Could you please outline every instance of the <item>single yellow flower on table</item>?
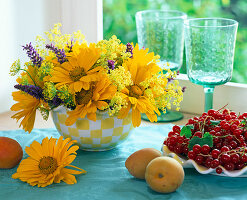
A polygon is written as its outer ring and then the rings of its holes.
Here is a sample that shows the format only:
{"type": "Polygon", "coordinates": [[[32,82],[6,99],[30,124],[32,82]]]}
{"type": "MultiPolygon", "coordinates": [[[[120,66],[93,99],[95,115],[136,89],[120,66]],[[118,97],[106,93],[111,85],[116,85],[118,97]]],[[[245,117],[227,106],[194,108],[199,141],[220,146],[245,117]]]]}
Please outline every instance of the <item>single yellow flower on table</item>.
{"type": "Polygon", "coordinates": [[[64,140],[61,135],[59,139],[53,138],[48,139],[48,137],[44,138],[41,144],[35,141],[29,146],[31,147],[26,147],[25,151],[30,157],[27,158],[21,161],[16,173],[11,176],[15,179],[20,179],[21,181],[26,182],[33,186],[37,185],[39,187],[45,187],[53,183],[59,183],[63,181],[68,184],[73,184],[77,183],[74,174],[79,174],[86,173],[86,171],[77,167],[70,165],[76,157],[76,151],[80,148],[76,145],[72,146],[75,142],[68,138],[64,140]],[[69,167],[79,169],[77,170],[69,169],[64,167],[69,167]]]}

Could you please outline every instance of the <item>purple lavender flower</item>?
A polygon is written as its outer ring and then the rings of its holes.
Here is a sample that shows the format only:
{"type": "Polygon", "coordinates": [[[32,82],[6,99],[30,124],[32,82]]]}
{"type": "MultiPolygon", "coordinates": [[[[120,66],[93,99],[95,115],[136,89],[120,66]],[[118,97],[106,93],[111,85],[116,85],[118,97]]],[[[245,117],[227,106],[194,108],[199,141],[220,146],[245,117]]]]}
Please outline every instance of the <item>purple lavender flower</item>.
{"type": "Polygon", "coordinates": [[[25,92],[34,97],[37,99],[44,99],[43,92],[42,94],[43,90],[38,86],[30,85],[24,85],[18,84],[13,87],[15,88],[24,92],[25,92]]]}
{"type": "Polygon", "coordinates": [[[68,51],[69,53],[72,52],[73,42],[73,40],[71,40],[69,45],[69,43],[67,43],[67,47],[69,50],[68,51]]]}
{"type": "Polygon", "coordinates": [[[49,100],[49,104],[52,104],[52,106],[57,107],[63,103],[63,101],[56,95],[50,102],[49,100]]]}
{"type": "MultiPolygon", "coordinates": [[[[45,99],[44,97],[42,88],[38,87],[40,86],[28,85],[24,85],[18,84],[13,87],[24,92],[40,100],[41,99],[45,101],[46,103],[47,101],[45,99]]],[[[52,100],[48,101],[49,104],[53,107],[57,107],[63,103],[63,101],[56,95],[52,100]]]]}
{"type": "Polygon", "coordinates": [[[168,83],[172,81],[173,80],[175,79],[172,77],[170,78],[168,78],[168,83]]]}
{"type": "Polygon", "coordinates": [[[127,47],[126,52],[130,52],[131,53],[131,57],[130,58],[134,57],[133,56],[133,51],[132,53],[133,49],[133,48],[131,44],[129,43],[127,43],[126,46],[127,47]]]}
{"type": "Polygon", "coordinates": [[[109,69],[110,69],[114,70],[115,66],[115,61],[111,60],[108,60],[108,65],[109,69]]]}
{"type": "Polygon", "coordinates": [[[59,63],[61,64],[67,61],[64,49],[60,49],[56,48],[53,44],[48,45],[50,44],[48,44],[47,43],[46,48],[54,52],[55,53],[59,63]]]}
{"type": "Polygon", "coordinates": [[[184,93],[186,89],[185,85],[182,89],[183,94],[184,93]]]}
{"type": "Polygon", "coordinates": [[[27,52],[28,57],[30,58],[33,64],[38,66],[39,67],[40,67],[43,60],[35,50],[32,45],[31,42],[28,44],[25,45],[27,46],[22,46],[24,51],[25,49],[27,52]]]}

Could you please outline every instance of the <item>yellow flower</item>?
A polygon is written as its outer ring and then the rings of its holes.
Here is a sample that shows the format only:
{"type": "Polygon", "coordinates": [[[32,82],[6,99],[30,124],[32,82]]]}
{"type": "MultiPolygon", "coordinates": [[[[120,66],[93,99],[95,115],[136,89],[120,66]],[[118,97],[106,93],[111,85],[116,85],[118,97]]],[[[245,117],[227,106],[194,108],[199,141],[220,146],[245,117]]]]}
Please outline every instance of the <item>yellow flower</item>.
{"type": "Polygon", "coordinates": [[[11,108],[12,111],[19,111],[19,112],[13,115],[12,118],[16,118],[18,122],[22,117],[23,119],[20,124],[20,126],[22,126],[24,130],[29,132],[30,133],[32,131],[34,124],[36,113],[37,108],[41,105],[41,101],[35,98],[28,94],[24,94],[24,93],[20,91],[12,92],[13,100],[18,101],[18,103],[14,104],[11,108]]]}
{"type": "Polygon", "coordinates": [[[121,109],[119,113],[119,118],[125,118],[132,106],[132,122],[134,127],[140,126],[141,120],[141,113],[145,113],[151,122],[157,121],[157,115],[154,113],[160,114],[159,110],[155,106],[149,99],[149,98],[145,96],[145,88],[140,84],[147,79],[149,79],[156,74],[162,70],[156,63],[156,58],[153,53],[148,53],[148,49],[143,50],[142,48],[140,51],[137,44],[133,50],[133,58],[126,61],[123,64],[131,74],[132,79],[133,81],[133,85],[127,87],[122,91],[126,98],[128,103],[127,107],[121,109]]]}
{"type": "Polygon", "coordinates": [[[95,47],[95,44],[90,44],[90,46],[89,47],[81,48],[79,54],[71,57],[68,57],[68,62],[64,62],[63,64],[55,66],[50,81],[51,81],[58,84],[55,85],[58,87],[62,85],[67,84],[69,85],[69,88],[73,93],[80,92],[82,88],[87,91],[90,87],[90,82],[99,80],[99,72],[101,69],[101,67],[97,67],[93,68],[92,67],[99,58],[100,56],[100,49],[95,47]]]}
{"type": "Polygon", "coordinates": [[[96,113],[97,109],[102,110],[106,109],[108,105],[108,103],[104,100],[110,100],[115,94],[117,90],[117,87],[113,85],[112,84],[109,79],[105,77],[94,85],[91,85],[91,89],[90,90],[86,90],[82,89],[80,92],[76,93],[75,100],[77,104],[75,110],[68,112],[69,116],[66,121],[65,123],[68,127],[69,126],[75,123],[78,118],[83,118],[87,115],[88,119],[95,121],[96,121],[96,113]]]}
{"type": "Polygon", "coordinates": [[[29,146],[31,147],[26,147],[25,151],[30,157],[27,158],[21,161],[16,173],[11,176],[15,179],[20,179],[21,181],[26,182],[33,186],[38,185],[38,187],[45,187],[53,183],[59,183],[63,181],[68,184],[72,184],[76,183],[76,178],[71,174],[79,174],[86,173],[86,171],[77,167],[70,165],[76,157],[76,151],[80,148],[76,145],[71,147],[76,141],[71,141],[70,137],[64,140],[62,136],[58,139],[52,138],[48,139],[48,137],[44,138],[41,144],[35,141],[29,146]],[[65,168],[66,166],[75,168],[81,171],[65,168]]]}

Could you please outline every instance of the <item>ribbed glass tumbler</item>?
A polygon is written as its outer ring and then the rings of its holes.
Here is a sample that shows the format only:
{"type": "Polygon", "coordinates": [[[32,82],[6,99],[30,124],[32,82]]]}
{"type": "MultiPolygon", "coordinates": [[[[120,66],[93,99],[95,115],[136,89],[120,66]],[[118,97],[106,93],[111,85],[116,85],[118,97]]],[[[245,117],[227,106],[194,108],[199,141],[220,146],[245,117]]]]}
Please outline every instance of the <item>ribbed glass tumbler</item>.
{"type": "MultiPolygon", "coordinates": [[[[139,47],[144,49],[149,48],[149,52],[153,52],[160,56],[160,62],[158,63],[161,68],[170,69],[173,71],[177,71],[181,68],[183,60],[184,38],[184,22],[187,17],[185,13],[179,11],[171,10],[147,10],[145,11],[141,11],[136,13],[136,22],[138,41],[139,47]]],[[[176,121],[182,119],[183,115],[177,111],[173,111],[167,110],[165,114],[161,111],[161,115],[158,118],[158,122],[167,122],[176,121]]],[[[141,119],[148,120],[147,116],[143,114],[141,119]]]]}

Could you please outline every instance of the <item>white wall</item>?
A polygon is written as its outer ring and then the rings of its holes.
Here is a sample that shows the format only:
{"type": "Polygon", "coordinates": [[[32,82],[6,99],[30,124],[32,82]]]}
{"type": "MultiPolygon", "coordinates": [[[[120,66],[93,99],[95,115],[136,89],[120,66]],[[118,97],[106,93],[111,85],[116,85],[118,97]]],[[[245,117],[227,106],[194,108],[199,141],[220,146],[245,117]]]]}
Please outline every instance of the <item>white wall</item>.
{"type": "Polygon", "coordinates": [[[0,112],[8,111],[13,104],[14,103],[11,96],[15,82],[15,76],[14,78],[9,75],[9,69],[14,60],[19,58],[23,61],[28,59],[21,46],[26,44],[35,40],[36,35],[41,35],[43,32],[51,29],[55,23],[61,22],[63,24],[62,31],[65,33],[71,33],[76,30],[81,29],[89,42],[95,42],[103,37],[102,0],[0,0],[0,22],[1,26],[0,31],[0,104],[0,112]]]}

